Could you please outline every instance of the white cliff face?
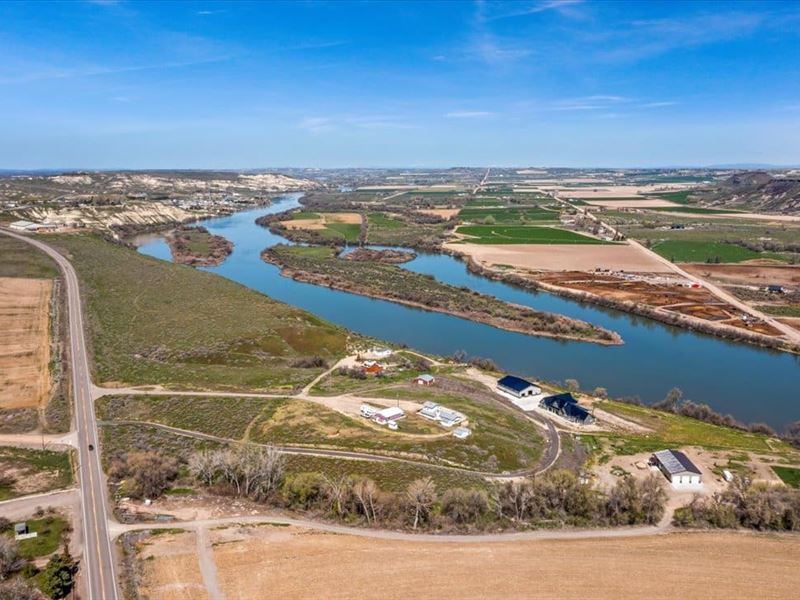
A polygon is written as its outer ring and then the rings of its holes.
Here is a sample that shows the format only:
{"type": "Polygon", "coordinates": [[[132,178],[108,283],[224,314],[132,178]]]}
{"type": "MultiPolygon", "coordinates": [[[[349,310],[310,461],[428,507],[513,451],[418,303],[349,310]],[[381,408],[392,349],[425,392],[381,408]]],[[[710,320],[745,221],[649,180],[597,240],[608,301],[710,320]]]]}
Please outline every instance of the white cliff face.
{"type": "Polygon", "coordinates": [[[229,177],[221,177],[217,174],[210,174],[213,178],[205,178],[201,172],[196,176],[182,174],[166,175],[143,173],[80,173],[54,176],[47,178],[52,183],[79,188],[102,186],[105,190],[122,193],[139,191],[188,192],[248,190],[254,192],[274,192],[306,190],[320,188],[319,184],[311,180],[294,178],[279,174],[239,174],[231,173],[229,177]]]}
{"type": "Polygon", "coordinates": [[[21,212],[20,217],[37,222],[47,222],[66,227],[104,228],[120,225],[157,225],[165,223],[188,221],[212,215],[210,212],[188,211],[178,207],[157,203],[132,203],[128,205],[103,207],[85,206],[54,209],[34,208],[21,212]]]}

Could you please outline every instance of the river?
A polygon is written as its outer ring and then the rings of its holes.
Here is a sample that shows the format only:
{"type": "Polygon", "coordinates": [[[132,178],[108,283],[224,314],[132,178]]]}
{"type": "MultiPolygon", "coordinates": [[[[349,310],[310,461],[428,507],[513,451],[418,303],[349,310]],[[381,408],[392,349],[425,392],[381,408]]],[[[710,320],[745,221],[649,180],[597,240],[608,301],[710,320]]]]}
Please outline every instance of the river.
{"type": "MultiPolygon", "coordinates": [[[[220,266],[204,268],[290,304],[295,305],[354,331],[446,357],[461,349],[471,356],[489,357],[504,369],[514,373],[554,381],[576,378],[584,389],[604,386],[613,397],[638,395],[644,402],[660,401],[673,386],[683,389],[684,397],[707,404],[744,422],[765,422],[781,430],[790,421],[800,420],[800,357],[728,341],[660,324],[651,320],[558,297],[544,292],[531,292],[469,273],[464,263],[448,255],[422,254],[402,267],[435,276],[439,281],[493,295],[500,299],[577,318],[619,332],[626,344],[618,347],[534,337],[506,331],[443,314],[434,313],[299,282],[280,276],[278,268],[260,259],[263,248],[288,241],[255,224],[256,217],[299,206],[300,193],[278,197],[271,205],[203,222],[209,231],[233,241],[235,250],[220,266]]],[[[171,260],[168,245],[160,235],[144,235],[134,240],[142,253],[164,260],[171,260]]]]}

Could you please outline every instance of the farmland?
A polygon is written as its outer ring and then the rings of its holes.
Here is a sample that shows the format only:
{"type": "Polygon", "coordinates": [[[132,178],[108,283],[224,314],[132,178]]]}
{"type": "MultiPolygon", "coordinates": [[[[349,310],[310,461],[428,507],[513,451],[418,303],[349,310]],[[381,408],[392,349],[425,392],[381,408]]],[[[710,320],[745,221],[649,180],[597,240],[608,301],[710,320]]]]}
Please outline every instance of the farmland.
{"type": "Polygon", "coordinates": [[[24,242],[4,235],[0,235],[0,277],[15,277],[51,279],[57,277],[59,273],[57,266],[48,256],[24,242]]]}
{"type": "Polygon", "coordinates": [[[69,254],[79,276],[86,303],[96,381],[105,383],[154,384],[232,389],[291,390],[314,377],[320,369],[294,366],[302,357],[319,356],[329,360],[342,356],[345,346],[346,332],[303,311],[272,300],[233,282],[202,271],[153,259],[93,236],[75,235],[56,239],[56,243],[69,254]]]}
{"type": "Polygon", "coordinates": [[[763,257],[761,254],[744,247],[722,242],[713,242],[666,240],[654,244],[650,247],[657,253],[673,262],[710,262],[733,263],[763,257]]]}
{"type": "Polygon", "coordinates": [[[468,225],[458,227],[456,233],[464,236],[464,240],[470,243],[483,244],[603,244],[607,242],[570,231],[546,227],[506,226],[482,225],[468,225]]]}
{"type": "MultiPolygon", "coordinates": [[[[222,592],[229,598],[252,598],[270,595],[283,598],[323,597],[337,599],[357,597],[408,598],[435,598],[452,593],[453,582],[457,580],[459,598],[485,598],[489,596],[520,598],[529,597],[534,584],[537,598],[628,598],[680,596],[686,598],[791,597],[794,590],[794,568],[800,557],[800,545],[791,537],[699,533],[622,539],[544,540],[474,544],[371,539],[295,528],[262,526],[221,528],[210,532],[213,555],[222,592]],[[391,564],[397,572],[412,573],[416,576],[394,578],[389,586],[363,566],[391,564]],[[581,564],[593,574],[592,578],[574,577],[574,556],[581,556],[581,564]],[[664,577],[630,577],[631,573],[646,572],[657,562],[664,577]]],[[[196,563],[169,568],[180,553],[171,549],[187,535],[185,557],[193,546],[191,533],[164,534],[149,539],[139,563],[145,570],[160,570],[159,584],[169,590],[187,590],[197,585],[196,563]],[[148,557],[152,555],[167,557],[164,568],[148,557]]]]}
{"type": "Polygon", "coordinates": [[[43,407],[47,403],[50,389],[50,310],[52,287],[52,279],[0,278],[0,409],[26,409],[43,407]]]}
{"type": "Polygon", "coordinates": [[[534,335],[545,335],[606,343],[618,342],[611,332],[595,328],[584,322],[505,303],[493,297],[438,282],[434,279],[388,264],[348,261],[338,258],[332,249],[325,247],[305,247],[277,245],[262,252],[264,260],[279,265],[284,275],[303,281],[372,297],[380,298],[428,310],[445,313],[485,323],[503,329],[534,335]]]}
{"type": "Polygon", "coordinates": [[[557,222],[559,218],[559,212],[538,207],[530,208],[507,207],[505,208],[462,208],[458,214],[460,220],[473,223],[483,223],[489,220],[494,223],[501,224],[520,224],[533,221],[538,222],[546,222],[548,221],[557,222]]]}

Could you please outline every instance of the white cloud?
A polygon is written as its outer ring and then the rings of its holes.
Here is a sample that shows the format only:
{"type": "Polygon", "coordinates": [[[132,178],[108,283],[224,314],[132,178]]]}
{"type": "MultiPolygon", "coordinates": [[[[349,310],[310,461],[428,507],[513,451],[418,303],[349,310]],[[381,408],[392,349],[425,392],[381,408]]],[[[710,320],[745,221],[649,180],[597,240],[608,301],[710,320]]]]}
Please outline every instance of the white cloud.
{"type": "Polygon", "coordinates": [[[445,114],[446,118],[466,119],[475,118],[482,118],[492,116],[495,114],[489,111],[477,110],[457,110],[445,114]]]}

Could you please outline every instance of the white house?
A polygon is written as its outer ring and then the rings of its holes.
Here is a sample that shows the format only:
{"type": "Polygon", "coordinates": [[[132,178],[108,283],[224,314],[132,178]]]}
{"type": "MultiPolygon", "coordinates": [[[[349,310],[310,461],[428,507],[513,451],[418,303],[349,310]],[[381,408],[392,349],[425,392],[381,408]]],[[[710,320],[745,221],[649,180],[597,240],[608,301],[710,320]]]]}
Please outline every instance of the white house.
{"type": "Polygon", "coordinates": [[[702,474],[698,467],[682,452],[677,450],[663,450],[654,453],[651,458],[651,464],[656,465],[675,488],[696,488],[702,486],[702,474]]]}
{"type": "Polygon", "coordinates": [[[453,432],[453,436],[459,439],[465,439],[471,435],[470,429],[466,427],[457,427],[453,432]]]}

